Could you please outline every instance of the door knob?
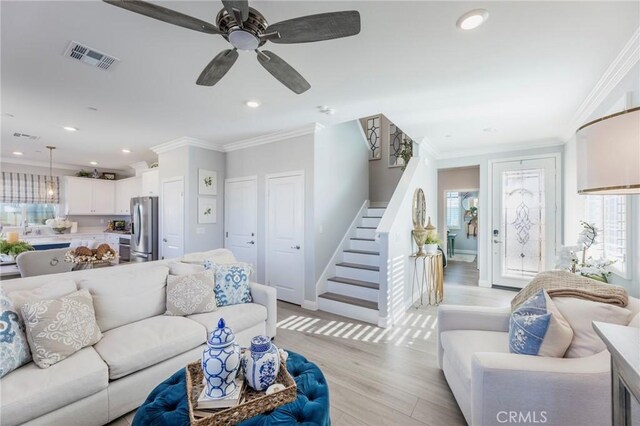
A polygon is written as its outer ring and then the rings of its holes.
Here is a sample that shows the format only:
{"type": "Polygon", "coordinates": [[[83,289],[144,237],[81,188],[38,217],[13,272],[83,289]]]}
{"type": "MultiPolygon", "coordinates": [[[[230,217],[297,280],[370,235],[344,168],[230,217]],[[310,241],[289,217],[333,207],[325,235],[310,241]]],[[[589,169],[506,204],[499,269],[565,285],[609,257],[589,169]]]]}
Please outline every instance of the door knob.
{"type": "Polygon", "coordinates": [[[494,239],[493,242],[497,244],[500,243],[501,243],[503,242],[497,239],[494,239]]]}
{"type": "Polygon", "coordinates": [[[167,239],[165,238],[163,238],[163,242],[167,242],[167,239]]]}
{"type": "Polygon", "coordinates": [[[299,250],[300,248],[300,246],[298,245],[294,246],[291,246],[292,250],[293,249],[299,250]]]}
{"type": "Polygon", "coordinates": [[[247,244],[251,244],[251,245],[255,244],[255,241],[252,240],[252,241],[247,242],[247,244]]]}

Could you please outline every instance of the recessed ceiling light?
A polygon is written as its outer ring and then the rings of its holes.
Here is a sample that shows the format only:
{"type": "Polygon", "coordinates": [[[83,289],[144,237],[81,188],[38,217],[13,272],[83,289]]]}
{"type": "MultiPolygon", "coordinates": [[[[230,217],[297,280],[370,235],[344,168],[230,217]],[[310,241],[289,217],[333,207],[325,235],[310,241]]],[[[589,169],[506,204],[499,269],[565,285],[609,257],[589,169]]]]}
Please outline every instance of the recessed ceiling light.
{"type": "Polygon", "coordinates": [[[74,132],[78,130],[77,128],[69,126],[64,126],[63,129],[71,132],[74,132]]]}
{"type": "Polygon", "coordinates": [[[331,115],[335,114],[336,110],[325,105],[322,105],[317,107],[320,113],[326,114],[327,115],[331,115]]]}
{"type": "Polygon", "coordinates": [[[256,108],[260,106],[260,102],[256,100],[249,100],[245,102],[245,104],[246,106],[252,108],[256,108]]]}
{"type": "Polygon", "coordinates": [[[99,164],[95,161],[90,161],[90,163],[88,164],[95,166],[99,164]]]}
{"type": "Polygon", "coordinates": [[[16,156],[22,156],[23,154],[23,153],[18,151],[14,151],[12,154],[16,156]]]}
{"type": "Polygon", "coordinates": [[[7,113],[2,114],[7,117],[13,118],[14,117],[15,117],[13,114],[7,113]]]}
{"type": "Polygon", "coordinates": [[[95,112],[96,111],[98,111],[98,108],[90,106],[86,108],[88,109],[95,112]]]}
{"type": "Polygon", "coordinates": [[[483,9],[475,9],[466,13],[459,18],[456,23],[457,27],[463,30],[471,30],[476,28],[483,24],[488,18],[489,14],[487,10],[483,9]]]}
{"type": "Polygon", "coordinates": [[[494,128],[488,127],[483,129],[483,132],[491,133],[495,133],[497,130],[494,128]]]}
{"type": "Polygon", "coordinates": [[[445,138],[450,138],[453,136],[451,134],[447,134],[446,133],[445,138]]]}
{"type": "Polygon", "coordinates": [[[131,152],[129,149],[124,149],[120,150],[123,151],[121,152],[127,154],[131,152]]]}

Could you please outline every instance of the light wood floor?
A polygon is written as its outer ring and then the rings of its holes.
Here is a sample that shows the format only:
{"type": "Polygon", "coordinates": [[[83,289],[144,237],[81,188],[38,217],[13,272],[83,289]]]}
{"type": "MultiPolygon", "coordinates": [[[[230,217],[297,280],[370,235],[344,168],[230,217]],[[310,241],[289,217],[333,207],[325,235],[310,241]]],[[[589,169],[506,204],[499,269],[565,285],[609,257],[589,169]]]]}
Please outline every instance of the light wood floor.
{"type": "MultiPolygon", "coordinates": [[[[288,303],[278,302],[278,331],[274,342],[277,346],[300,353],[319,366],[329,383],[332,425],[336,426],[347,425],[411,425],[450,426],[466,424],[442,373],[437,364],[436,331],[436,307],[411,308],[399,323],[386,329],[320,311],[309,311],[288,303]]],[[[451,262],[445,272],[445,292],[444,303],[451,304],[498,306],[507,305],[515,293],[509,291],[477,287],[478,275],[475,263],[451,262]]],[[[128,426],[134,416],[130,413],[111,424],[118,426],[128,426]]]]}

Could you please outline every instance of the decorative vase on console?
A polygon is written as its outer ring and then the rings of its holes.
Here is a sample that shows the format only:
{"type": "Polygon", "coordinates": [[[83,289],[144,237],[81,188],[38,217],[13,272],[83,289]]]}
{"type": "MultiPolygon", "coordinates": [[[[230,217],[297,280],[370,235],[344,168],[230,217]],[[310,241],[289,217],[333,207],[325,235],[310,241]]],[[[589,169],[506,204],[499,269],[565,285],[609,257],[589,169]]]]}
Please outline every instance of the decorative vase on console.
{"type": "Polygon", "coordinates": [[[240,364],[240,347],[235,341],[235,337],[232,330],[227,325],[222,317],[218,323],[217,329],[213,330],[209,336],[207,343],[208,347],[204,349],[202,357],[202,367],[205,379],[205,393],[207,397],[214,399],[219,399],[224,398],[233,393],[237,387],[235,380],[240,364]]]}
{"type": "Polygon", "coordinates": [[[417,246],[418,250],[416,256],[420,257],[425,256],[425,252],[423,251],[423,247],[425,244],[427,236],[427,229],[425,229],[425,225],[426,203],[424,193],[421,188],[417,188],[414,194],[412,210],[412,220],[414,229],[411,232],[413,238],[417,246]]]}
{"type": "Polygon", "coordinates": [[[277,347],[272,344],[268,336],[258,335],[251,340],[250,350],[244,352],[242,361],[245,380],[250,387],[258,391],[264,391],[275,382],[279,371],[280,363],[280,355],[277,347]]]}

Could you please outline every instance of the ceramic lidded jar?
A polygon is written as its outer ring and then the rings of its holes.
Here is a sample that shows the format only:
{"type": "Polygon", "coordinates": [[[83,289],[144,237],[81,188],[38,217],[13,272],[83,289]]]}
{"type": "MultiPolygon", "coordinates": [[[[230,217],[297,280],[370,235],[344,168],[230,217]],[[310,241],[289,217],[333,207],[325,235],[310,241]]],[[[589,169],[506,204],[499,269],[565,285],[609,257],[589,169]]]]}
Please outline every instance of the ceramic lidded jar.
{"type": "Polygon", "coordinates": [[[275,382],[279,371],[280,363],[280,358],[278,348],[272,344],[270,338],[267,336],[260,335],[253,338],[251,341],[250,351],[246,351],[243,355],[243,366],[245,379],[250,387],[258,391],[264,391],[275,382]]]}
{"type": "Polygon", "coordinates": [[[231,329],[227,327],[225,321],[221,318],[218,323],[218,327],[210,333],[208,340],[208,347],[204,349],[202,357],[202,367],[205,380],[205,393],[208,398],[224,398],[234,392],[237,387],[235,380],[238,370],[240,362],[240,347],[235,341],[235,337],[231,329]]]}

